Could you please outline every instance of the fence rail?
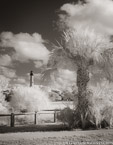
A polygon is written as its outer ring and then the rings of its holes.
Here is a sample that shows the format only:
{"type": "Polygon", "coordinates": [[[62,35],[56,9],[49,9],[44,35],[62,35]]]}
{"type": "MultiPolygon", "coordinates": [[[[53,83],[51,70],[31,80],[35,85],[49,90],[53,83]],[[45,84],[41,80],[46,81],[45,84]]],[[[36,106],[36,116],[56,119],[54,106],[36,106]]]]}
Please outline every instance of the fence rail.
{"type": "Polygon", "coordinates": [[[11,114],[0,114],[0,117],[11,116],[11,114]]]}
{"type": "Polygon", "coordinates": [[[3,117],[10,117],[10,127],[14,127],[15,125],[15,116],[21,116],[26,115],[26,116],[30,115],[34,115],[34,124],[36,125],[38,121],[37,115],[44,114],[53,114],[54,118],[53,117],[54,123],[55,123],[57,119],[57,113],[61,111],[59,110],[55,111],[57,110],[53,111],[55,110],[43,110],[45,111],[35,112],[22,113],[18,113],[4,114],[0,114],[0,118],[3,117]]]}

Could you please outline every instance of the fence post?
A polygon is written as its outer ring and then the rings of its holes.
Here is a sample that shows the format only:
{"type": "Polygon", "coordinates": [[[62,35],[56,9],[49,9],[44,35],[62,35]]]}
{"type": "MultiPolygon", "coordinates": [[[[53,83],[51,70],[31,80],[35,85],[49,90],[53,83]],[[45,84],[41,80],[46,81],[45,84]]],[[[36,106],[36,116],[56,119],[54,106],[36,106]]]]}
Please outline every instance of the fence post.
{"type": "Polygon", "coordinates": [[[57,112],[55,110],[54,115],[54,124],[56,122],[57,116],[57,112]]]}
{"type": "Polygon", "coordinates": [[[37,112],[35,112],[34,117],[34,123],[36,126],[37,120],[37,112]]]}
{"type": "Polygon", "coordinates": [[[14,113],[11,113],[11,127],[14,127],[15,119],[14,113]]]}

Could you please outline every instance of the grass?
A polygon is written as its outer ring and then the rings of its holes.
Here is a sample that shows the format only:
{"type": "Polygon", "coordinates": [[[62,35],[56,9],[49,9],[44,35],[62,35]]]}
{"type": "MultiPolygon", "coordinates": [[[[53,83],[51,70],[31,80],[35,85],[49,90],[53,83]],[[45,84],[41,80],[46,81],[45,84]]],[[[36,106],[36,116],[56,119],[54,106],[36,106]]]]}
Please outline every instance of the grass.
{"type": "Polygon", "coordinates": [[[7,133],[22,132],[30,132],[45,131],[58,131],[69,130],[69,127],[65,125],[60,124],[56,124],[52,123],[50,124],[36,125],[29,125],[28,127],[28,125],[12,127],[6,126],[0,126],[0,133],[7,133]]]}
{"type": "Polygon", "coordinates": [[[80,131],[62,131],[40,132],[30,132],[12,133],[0,134],[0,145],[83,145],[81,144],[86,145],[89,143],[91,144],[89,145],[99,144],[103,145],[107,144],[108,145],[112,145],[113,143],[113,131],[112,129],[108,130],[102,129],[104,130],[98,130],[80,131]]]}

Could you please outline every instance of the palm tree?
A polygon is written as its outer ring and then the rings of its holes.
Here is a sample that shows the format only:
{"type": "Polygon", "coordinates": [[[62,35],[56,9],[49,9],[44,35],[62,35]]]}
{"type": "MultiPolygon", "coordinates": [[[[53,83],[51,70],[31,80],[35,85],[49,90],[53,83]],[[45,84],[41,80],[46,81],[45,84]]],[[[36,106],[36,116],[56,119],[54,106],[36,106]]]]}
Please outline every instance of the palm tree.
{"type": "MultiPolygon", "coordinates": [[[[48,64],[49,68],[47,72],[51,73],[50,72],[57,69],[61,63],[62,62],[66,60],[68,60],[72,62],[74,67],[78,68],[77,69],[77,77],[78,97],[78,104],[75,111],[75,126],[79,125],[80,126],[84,129],[86,127],[87,123],[94,122],[95,115],[94,117],[95,112],[92,109],[94,104],[91,101],[91,94],[90,96],[87,90],[87,86],[90,79],[89,74],[90,65],[91,66],[97,66],[107,71],[105,68],[110,66],[110,68],[112,64],[111,61],[112,61],[111,57],[112,53],[113,43],[111,42],[110,41],[109,37],[96,33],[93,29],[91,32],[88,28],[84,30],[82,29],[73,30],[69,30],[65,32],[63,32],[62,39],[62,43],[58,43],[59,45],[60,46],[55,46],[50,55],[49,63],[48,64]]],[[[110,73],[105,73],[108,74],[110,73]]]]}

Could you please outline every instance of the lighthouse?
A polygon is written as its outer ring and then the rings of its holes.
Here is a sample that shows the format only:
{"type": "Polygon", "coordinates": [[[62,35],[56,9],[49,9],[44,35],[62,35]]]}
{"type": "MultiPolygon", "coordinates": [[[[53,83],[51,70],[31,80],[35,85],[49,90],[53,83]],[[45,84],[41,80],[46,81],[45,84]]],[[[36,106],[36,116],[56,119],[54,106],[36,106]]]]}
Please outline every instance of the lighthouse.
{"type": "Polygon", "coordinates": [[[30,71],[30,86],[31,88],[34,84],[34,76],[33,71],[30,71]]]}

